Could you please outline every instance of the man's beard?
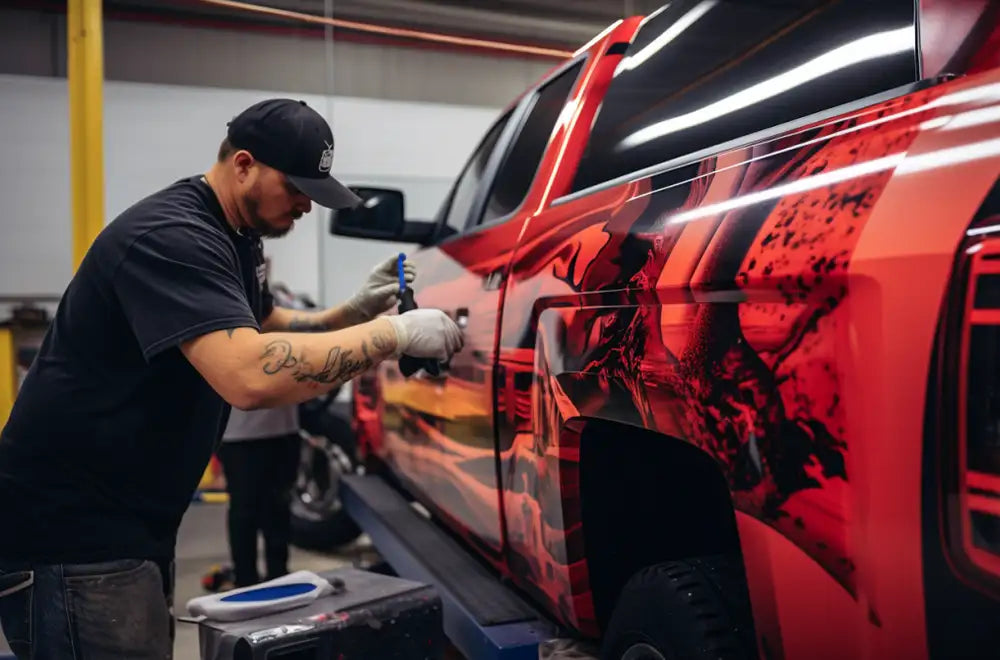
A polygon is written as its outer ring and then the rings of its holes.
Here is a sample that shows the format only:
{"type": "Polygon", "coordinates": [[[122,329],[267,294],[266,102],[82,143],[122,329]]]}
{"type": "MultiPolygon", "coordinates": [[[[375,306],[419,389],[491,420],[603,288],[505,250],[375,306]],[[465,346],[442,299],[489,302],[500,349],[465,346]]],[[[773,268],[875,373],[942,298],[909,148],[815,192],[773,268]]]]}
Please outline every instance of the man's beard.
{"type": "Polygon", "coordinates": [[[272,226],[265,221],[258,213],[259,205],[258,201],[255,197],[248,195],[245,201],[246,215],[246,220],[250,227],[260,235],[267,238],[279,238],[284,236],[291,230],[294,225],[290,223],[287,227],[277,228],[272,226]]]}

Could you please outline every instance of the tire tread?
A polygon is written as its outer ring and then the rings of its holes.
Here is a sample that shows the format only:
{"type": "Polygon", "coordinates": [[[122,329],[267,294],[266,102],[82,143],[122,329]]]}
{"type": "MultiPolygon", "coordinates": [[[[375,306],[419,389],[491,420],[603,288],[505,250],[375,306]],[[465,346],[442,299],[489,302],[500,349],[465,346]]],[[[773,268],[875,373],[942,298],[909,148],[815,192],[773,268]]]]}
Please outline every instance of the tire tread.
{"type": "Polygon", "coordinates": [[[623,589],[606,632],[602,658],[618,660],[628,645],[637,641],[652,642],[670,659],[723,660],[746,660],[757,656],[748,596],[741,559],[721,555],[665,562],[644,568],[636,572],[623,589]]]}

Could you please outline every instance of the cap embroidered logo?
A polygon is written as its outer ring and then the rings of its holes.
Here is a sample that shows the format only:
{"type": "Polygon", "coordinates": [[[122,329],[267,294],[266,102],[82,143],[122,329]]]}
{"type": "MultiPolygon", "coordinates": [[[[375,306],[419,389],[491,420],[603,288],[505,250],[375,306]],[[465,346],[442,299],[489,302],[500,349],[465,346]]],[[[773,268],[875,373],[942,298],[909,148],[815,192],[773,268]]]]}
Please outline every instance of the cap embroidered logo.
{"type": "Polygon", "coordinates": [[[333,145],[324,142],[328,147],[322,152],[318,168],[320,172],[329,172],[332,166],[333,156],[333,145]]]}

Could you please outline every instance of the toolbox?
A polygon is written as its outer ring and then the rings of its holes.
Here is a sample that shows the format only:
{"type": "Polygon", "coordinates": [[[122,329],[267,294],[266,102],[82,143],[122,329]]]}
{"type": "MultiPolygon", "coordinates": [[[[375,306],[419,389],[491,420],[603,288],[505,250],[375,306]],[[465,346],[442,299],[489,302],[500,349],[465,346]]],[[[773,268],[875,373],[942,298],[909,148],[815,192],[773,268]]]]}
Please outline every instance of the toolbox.
{"type": "Polygon", "coordinates": [[[335,586],[334,591],[303,606],[255,618],[236,621],[203,620],[198,622],[201,660],[341,660],[366,659],[409,660],[438,659],[444,657],[446,642],[443,631],[441,601],[433,587],[417,582],[351,568],[316,573],[335,586]]]}

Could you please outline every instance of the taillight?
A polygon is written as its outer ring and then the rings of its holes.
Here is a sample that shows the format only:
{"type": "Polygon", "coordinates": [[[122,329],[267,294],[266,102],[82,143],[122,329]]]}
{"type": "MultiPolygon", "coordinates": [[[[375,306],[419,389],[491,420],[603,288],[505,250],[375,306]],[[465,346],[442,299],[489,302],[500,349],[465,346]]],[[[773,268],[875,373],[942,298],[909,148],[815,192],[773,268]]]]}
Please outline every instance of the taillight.
{"type": "MultiPolygon", "coordinates": [[[[1000,178],[987,193],[959,242],[942,308],[927,385],[922,454],[923,539],[921,553],[928,657],[980,657],[1000,647],[1000,488],[1000,178]]],[[[923,295],[919,286],[913,286],[912,296],[923,295]]]]}
{"type": "Polygon", "coordinates": [[[968,265],[958,370],[958,413],[957,492],[958,506],[952,519],[952,540],[961,539],[961,553],[969,564],[978,569],[1000,577],[1000,239],[993,238],[966,248],[968,265]]]}

